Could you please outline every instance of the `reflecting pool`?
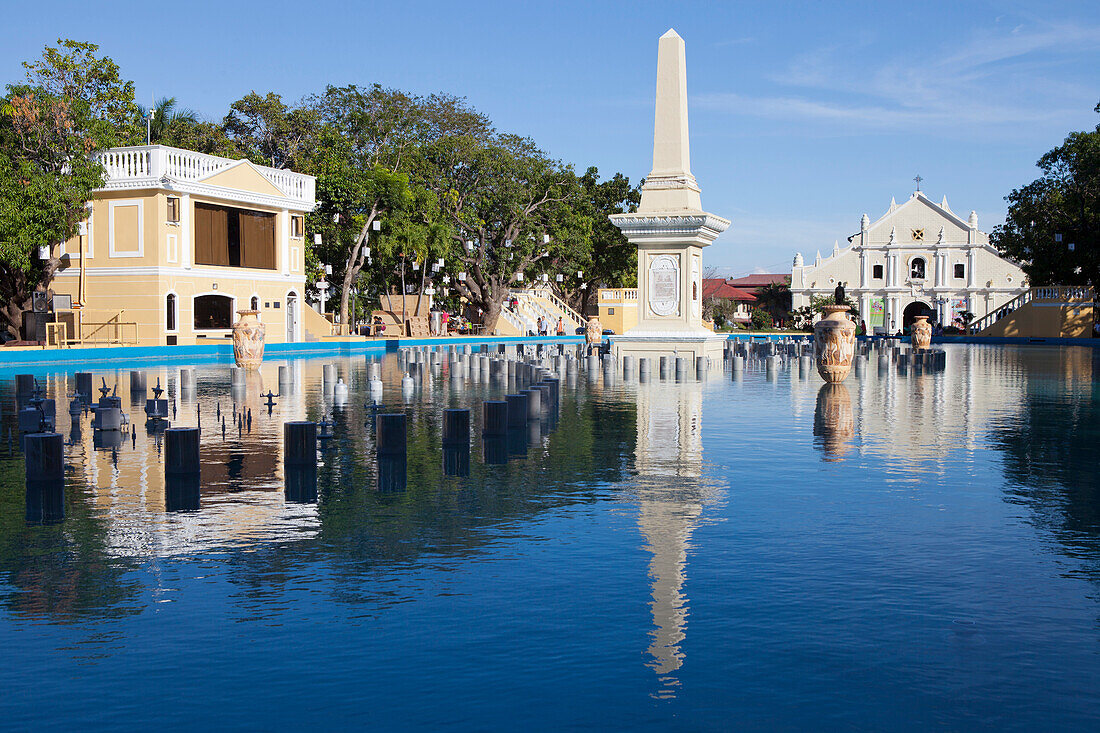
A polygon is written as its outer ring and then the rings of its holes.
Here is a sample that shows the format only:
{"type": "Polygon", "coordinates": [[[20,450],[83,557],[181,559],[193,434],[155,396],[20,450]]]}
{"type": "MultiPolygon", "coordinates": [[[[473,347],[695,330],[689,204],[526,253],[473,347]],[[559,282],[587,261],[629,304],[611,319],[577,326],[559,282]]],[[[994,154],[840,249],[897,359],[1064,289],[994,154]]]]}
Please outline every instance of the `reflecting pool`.
{"type": "Polygon", "coordinates": [[[179,394],[179,367],[145,368],[150,388],[159,378],[174,406],[173,425],[201,426],[202,485],[197,494],[164,484],[162,440],[147,431],[129,392],[129,367],[91,371],[119,391],[137,434],[98,436],[83,413],[72,423],[66,409],[77,369],[39,375],[58,404],[57,428],[66,438],[67,485],[57,503],[27,494],[17,437],[9,455],[8,433],[16,427],[14,371],[0,371],[0,643],[7,661],[0,671],[0,717],[10,729],[402,727],[480,729],[632,728],[647,729],[1098,729],[1100,721],[1100,491],[1100,362],[1089,348],[948,346],[944,372],[904,374],[871,366],[835,387],[786,363],[773,378],[755,363],[739,376],[715,367],[702,379],[637,382],[617,374],[562,373],[560,410],[495,446],[481,439],[481,402],[512,391],[507,384],[453,375],[447,355],[404,395],[398,355],[383,358],[381,409],[409,415],[404,489],[378,474],[366,357],[270,361],[234,395],[227,364],[197,365],[195,392],[179,394]],[[335,437],[321,449],[315,477],[283,476],[283,422],[332,419],[335,437]],[[444,470],[442,410],[472,407],[472,448],[463,470],[444,470]],[[321,368],[333,362],[351,391],[345,405],[324,393],[321,368]],[[279,392],[278,366],[288,366],[293,379],[269,412],[260,392],[279,392]]]}

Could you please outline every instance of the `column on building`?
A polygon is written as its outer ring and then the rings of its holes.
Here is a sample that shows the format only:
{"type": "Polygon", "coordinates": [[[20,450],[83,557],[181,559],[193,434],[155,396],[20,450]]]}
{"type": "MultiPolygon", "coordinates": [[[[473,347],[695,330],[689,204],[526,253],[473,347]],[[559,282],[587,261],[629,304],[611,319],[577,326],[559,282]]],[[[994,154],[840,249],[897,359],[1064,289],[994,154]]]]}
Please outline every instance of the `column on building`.
{"type": "Polygon", "coordinates": [[[189,194],[181,194],[180,199],[180,263],[186,269],[191,269],[194,262],[194,255],[193,236],[190,225],[193,219],[193,212],[189,194]]]}
{"type": "Polygon", "coordinates": [[[282,209],[278,218],[279,220],[279,235],[281,268],[283,276],[289,276],[290,272],[289,223],[290,225],[290,212],[286,209],[282,209]]]}

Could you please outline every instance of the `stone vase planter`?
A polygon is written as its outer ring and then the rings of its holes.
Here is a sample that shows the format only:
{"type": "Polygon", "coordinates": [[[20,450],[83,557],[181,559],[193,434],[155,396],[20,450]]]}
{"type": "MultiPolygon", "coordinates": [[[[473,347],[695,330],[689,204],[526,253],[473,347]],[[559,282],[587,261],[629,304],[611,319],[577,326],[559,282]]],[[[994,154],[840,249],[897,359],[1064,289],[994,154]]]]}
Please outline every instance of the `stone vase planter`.
{"type": "Polygon", "coordinates": [[[257,317],[259,312],[252,310],[238,310],[239,319],[233,327],[233,340],[235,361],[237,366],[245,369],[252,370],[258,369],[263,359],[265,344],[266,327],[257,317]]]}
{"type": "Polygon", "coordinates": [[[851,370],[854,354],[856,326],[847,315],[848,306],[833,305],[822,308],[825,316],[814,325],[814,336],[813,351],[815,363],[820,374],[825,381],[831,383],[841,383],[851,370]]]}
{"type": "Polygon", "coordinates": [[[916,316],[914,322],[911,327],[911,344],[914,349],[929,349],[931,344],[932,328],[927,316],[916,316]]]}
{"type": "Polygon", "coordinates": [[[602,326],[598,318],[590,318],[586,325],[586,343],[591,344],[598,344],[602,343],[602,326]]]}

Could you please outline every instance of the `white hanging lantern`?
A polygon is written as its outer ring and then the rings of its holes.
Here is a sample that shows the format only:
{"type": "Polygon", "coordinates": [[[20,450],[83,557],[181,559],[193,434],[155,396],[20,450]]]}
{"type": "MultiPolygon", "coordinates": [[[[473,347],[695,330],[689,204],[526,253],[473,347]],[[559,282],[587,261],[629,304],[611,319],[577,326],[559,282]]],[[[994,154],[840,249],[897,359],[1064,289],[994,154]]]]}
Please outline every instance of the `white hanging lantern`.
{"type": "Polygon", "coordinates": [[[365,249],[364,247],[364,255],[369,259],[371,255],[371,249],[370,247],[366,247],[365,249]]]}
{"type": "Polygon", "coordinates": [[[375,219],[372,223],[372,227],[373,231],[380,231],[381,227],[381,223],[380,220],[375,219]]]}
{"type": "Polygon", "coordinates": [[[437,262],[438,267],[442,268],[445,264],[445,260],[441,257],[437,262]]]}
{"type": "Polygon", "coordinates": [[[418,260],[414,260],[413,265],[412,265],[414,270],[419,270],[420,264],[418,260]]]}
{"type": "Polygon", "coordinates": [[[512,240],[510,239],[506,239],[505,242],[505,246],[507,247],[511,247],[512,245],[512,240]]]}
{"type": "Polygon", "coordinates": [[[473,251],[474,247],[474,243],[471,239],[466,242],[467,251],[473,251]]]}
{"type": "Polygon", "coordinates": [[[548,274],[544,273],[543,272],[542,277],[543,282],[548,282],[548,274]]]}
{"type": "Polygon", "coordinates": [[[555,277],[555,281],[559,283],[563,282],[563,278],[564,279],[562,274],[557,274],[555,277]]]}
{"type": "Polygon", "coordinates": [[[432,268],[431,268],[433,273],[437,273],[440,269],[440,265],[437,264],[439,263],[433,263],[432,268]]]}
{"type": "Polygon", "coordinates": [[[466,278],[466,273],[464,272],[459,272],[458,275],[458,280],[461,282],[465,282],[466,278]]]}
{"type": "Polygon", "coordinates": [[[578,270],[577,273],[577,278],[579,279],[583,278],[583,272],[582,270],[578,270]]]}
{"type": "Polygon", "coordinates": [[[524,279],[524,273],[522,272],[517,272],[515,276],[515,280],[522,282],[524,279]]]}
{"type": "Polygon", "coordinates": [[[435,294],[435,290],[434,287],[428,286],[430,287],[425,288],[424,292],[425,294],[430,296],[435,294]]]}
{"type": "Polygon", "coordinates": [[[321,245],[322,243],[322,235],[319,233],[315,233],[314,236],[314,244],[317,245],[321,245]]]}
{"type": "Polygon", "coordinates": [[[547,245],[550,241],[550,235],[548,234],[544,234],[543,239],[543,243],[547,245]]]}

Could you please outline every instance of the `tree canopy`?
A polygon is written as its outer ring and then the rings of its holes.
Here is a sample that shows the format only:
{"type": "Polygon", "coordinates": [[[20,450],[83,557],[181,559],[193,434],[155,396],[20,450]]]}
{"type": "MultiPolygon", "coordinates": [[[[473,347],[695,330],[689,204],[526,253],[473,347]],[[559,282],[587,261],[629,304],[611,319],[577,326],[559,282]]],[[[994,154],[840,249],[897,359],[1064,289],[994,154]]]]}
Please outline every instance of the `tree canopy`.
{"type": "MultiPolygon", "coordinates": [[[[995,228],[991,235],[991,242],[1000,252],[1020,262],[1032,285],[1100,284],[1100,123],[1094,131],[1071,132],[1061,145],[1046,153],[1036,164],[1043,173],[1040,178],[1010,193],[1006,198],[1009,205],[1005,223],[995,228]]],[[[1100,103],[1094,110],[1100,114],[1100,103]]]]}

